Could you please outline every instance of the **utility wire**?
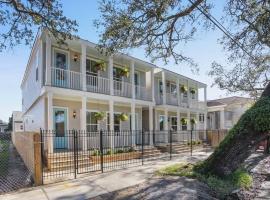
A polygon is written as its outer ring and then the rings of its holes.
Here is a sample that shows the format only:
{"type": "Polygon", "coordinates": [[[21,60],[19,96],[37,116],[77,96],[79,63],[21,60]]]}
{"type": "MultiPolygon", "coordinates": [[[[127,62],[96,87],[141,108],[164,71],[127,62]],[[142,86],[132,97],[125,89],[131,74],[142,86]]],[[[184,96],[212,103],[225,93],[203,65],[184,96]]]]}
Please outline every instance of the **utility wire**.
{"type": "Polygon", "coordinates": [[[232,34],[214,17],[203,8],[201,6],[195,5],[191,0],[187,0],[191,3],[206,17],[219,29],[229,38],[239,47],[249,56],[253,59],[255,58],[244,48],[242,44],[241,44],[233,38],[232,34]]]}

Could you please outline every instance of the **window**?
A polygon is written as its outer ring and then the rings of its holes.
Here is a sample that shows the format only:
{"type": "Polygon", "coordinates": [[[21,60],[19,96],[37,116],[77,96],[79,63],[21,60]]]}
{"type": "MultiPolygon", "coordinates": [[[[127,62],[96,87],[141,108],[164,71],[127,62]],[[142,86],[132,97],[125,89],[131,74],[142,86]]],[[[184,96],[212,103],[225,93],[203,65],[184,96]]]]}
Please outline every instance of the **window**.
{"type": "Polygon", "coordinates": [[[23,130],[23,125],[20,125],[20,130],[23,130]]]}
{"type": "Polygon", "coordinates": [[[38,68],[36,68],[36,81],[38,81],[38,75],[39,77],[38,72],[38,68]]]}
{"type": "Polygon", "coordinates": [[[160,131],[164,131],[164,126],[165,116],[161,115],[159,117],[159,129],[160,131]]]}
{"type": "Polygon", "coordinates": [[[86,60],[86,73],[93,76],[97,76],[98,70],[97,72],[95,65],[96,67],[97,62],[93,60],[87,59],[86,60]]]}
{"type": "Polygon", "coordinates": [[[117,81],[122,81],[122,75],[121,77],[122,69],[117,67],[113,67],[113,79],[117,81]]]}
{"type": "Polygon", "coordinates": [[[233,112],[229,111],[226,111],[225,114],[225,120],[231,121],[233,117],[233,112]]]}
{"type": "Polygon", "coordinates": [[[162,94],[163,94],[163,85],[162,81],[159,81],[159,93],[162,94]]]}
{"type": "Polygon", "coordinates": [[[176,85],[175,84],[171,84],[170,87],[170,93],[175,96],[177,95],[176,85]]]}
{"type": "Polygon", "coordinates": [[[120,131],[120,120],[119,115],[121,114],[114,114],[114,131],[120,131]]]}
{"type": "Polygon", "coordinates": [[[96,118],[95,117],[96,112],[87,112],[87,120],[86,118],[87,122],[86,120],[87,126],[87,131],[89,132],[98,131],[98,122],[96,118]]]}
{"type": "Polygon", "coordinates": [[[56,52],[55,57],[55,67],[58,68],[63,69],[67,69],[67,54],[59,52],[56,52]]]}
{"type": "Polygon", "coordinates": [[[204,123],[205,118],[204,120],[204,114],[201,114],[200,112],[199,117],[199,121],[200,123],[204,123]]]}
{"type": "Polygon", "coordinates": [[[171,128],[173,131],[177,131],[177,117],[173,116],[172,118],[171,116],[171,128]]]}

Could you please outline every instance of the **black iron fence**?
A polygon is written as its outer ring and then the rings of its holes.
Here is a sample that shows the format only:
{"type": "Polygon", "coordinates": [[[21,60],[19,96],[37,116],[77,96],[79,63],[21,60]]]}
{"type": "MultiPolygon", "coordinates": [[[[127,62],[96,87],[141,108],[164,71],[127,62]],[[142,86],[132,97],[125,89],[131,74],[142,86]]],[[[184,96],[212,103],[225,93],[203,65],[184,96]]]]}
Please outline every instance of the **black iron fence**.
{"type": "Polygon", "coordinates": [[[41,130],[41,143],[43,178],[46,181],[51,179],[67,177],[76,178],[78,174],[101,171],[100,172],[127,167],[142,165],[146,162],[157,159],[171,159],[172,157],[182,153],[192,153],[195,149],[206,147],[207,138],[207,134],[205,130],[179,131],[104,131],[89,132],[78,130],[68,130],[61,133],[53,131],[41,130]]]}

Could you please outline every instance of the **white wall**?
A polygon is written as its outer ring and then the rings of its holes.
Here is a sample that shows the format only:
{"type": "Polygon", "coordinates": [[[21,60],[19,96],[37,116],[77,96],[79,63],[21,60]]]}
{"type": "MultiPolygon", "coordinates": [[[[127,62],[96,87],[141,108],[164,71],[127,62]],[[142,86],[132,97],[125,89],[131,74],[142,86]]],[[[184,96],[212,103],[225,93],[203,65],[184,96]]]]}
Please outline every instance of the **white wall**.
{"type": "Polygon", "coordinates": [[[40,128],[44,129],[45,127],[45,98],[43,97],[37,101],[25,114],[24,112],[23,120],[25,128],[25,131],[35,131],[39,132],[40,128]]]}
{"type": "Polygon", "coordinates": [[[31,57],[29,61],[29,66],[25,81],[22,85],[22,110],[24,114],[31,106],[39,96],[40,94],[41,89],[42,73],[42,56],[41,45],[37,44],[37,45],[36,49],[33,49],[33,52],[31,57]],[[38,79],[36,82],[36,70],[38,67],[38,79]]]}

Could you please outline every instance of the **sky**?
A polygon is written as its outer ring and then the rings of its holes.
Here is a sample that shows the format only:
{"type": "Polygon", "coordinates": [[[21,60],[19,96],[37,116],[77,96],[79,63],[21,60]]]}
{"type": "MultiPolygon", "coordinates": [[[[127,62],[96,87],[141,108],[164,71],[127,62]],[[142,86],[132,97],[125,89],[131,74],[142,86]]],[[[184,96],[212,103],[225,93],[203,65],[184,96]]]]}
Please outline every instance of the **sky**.
{"type": "MultiPolygon", "coordinates": [[[[222,35],[221,31],[217,30],[202,33],[193,41],[184,46],[184,54],[194,59],[194,61],[198,64],[200,71],[198,75],[192,73],[189,67],[181,63],[177,65],[173,64],[165,65],[161,62],[154,63],[159,66],[173,71],[207,84],[208,85],[207,92],[207,99],[214,99],[228,96],[227,92],[219,90],[217,87],[211,87],[214,80],[207,75],[211,67],[211,63],[215,60],[225,64],[226,59],[226,55],[221,46],[217,41],[222,35]]],[[[0,53],[0,120],[8,121],[8,119],[15,110],[21,110],[21,94],[20,85],[30,53],[31,47],[29,46],[20,45],[12,49],[8,49],[0,53]]],[[[97,43],[99,38],[97,31],[93,25],[93,20],[99,18],[100,14],[98,10],[98,0],[78,0],[74,1],[66,0],[62,0],[64,16],[77,20],[79,26],[77,35],[92,42],[97,43]]],[[[145,57],[145,55],[142,49],[136,49],[129,52],[129,54],[143,60],[150,61],[150,59],[145,57]]],[[[212,11],[212,15],[218,18],[221,16],[222,9],[224,1],[218,1],[218,5],[216,5],[212,11]]]]}

